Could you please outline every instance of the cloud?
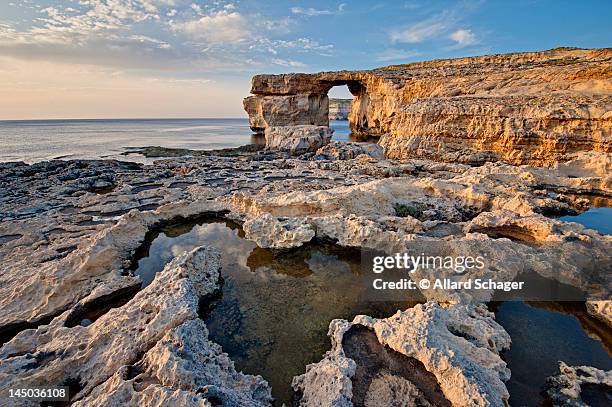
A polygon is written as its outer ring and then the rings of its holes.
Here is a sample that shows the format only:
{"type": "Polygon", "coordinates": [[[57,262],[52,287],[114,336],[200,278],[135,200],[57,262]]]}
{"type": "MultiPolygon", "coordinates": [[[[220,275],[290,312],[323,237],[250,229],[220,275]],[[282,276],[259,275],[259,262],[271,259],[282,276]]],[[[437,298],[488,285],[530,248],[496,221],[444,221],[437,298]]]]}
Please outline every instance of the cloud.
{"type": "Polygon", "coordinates": [[[286,67],[306,67],[307,65],[299,61],[287,60],[275,58],[271,60],[272,64],[281,66],[286,67]]]}
{"type": "Polygon", "coordinates": [[[475,34],[471,30],[467,29],[460,29],[450,34],[449,38],[456,42],[458,46],[462,47],[466,46],[471,45],[477,42],[477,38],[475,34]]]}
{"type": "Polygon", "coordinates": [[[293,40],[273,40],[265,38],[260,39],[251,47],[256,49],[266,50],[274,54],[280,49],[289,49],[304,53],[305,52],[316,52],[321,55],[327,55],[334,50],[334,44],[322,44],[312,39],[303,37],[293,40]]]}
{"type": "Polygon", "coordinates": [[[198,4],[192,3],[190,6],[192,10],[196,12],[196,13],[200,13],[202,12],[202,8],[198,4]]]}
{"type": "Polygon", "coordinates": [[[405,60],[422,54],[420,52],[405,50],[397,49],[389,49],[380,53],[376,57],[376,61],[385,62],[403,60],[405,60]]]}
{"type": "Polygon", "coordinates": [[[345,9],[347,3],[342,3],[338,5],[337,10],[332,10],[322,9],[320,10],[310,7],[311,8],[293,7],[289,10],[294,14],[303,15],[310,17],[325,15],[332,15],[342,13],[345,9]]]}
{"type": "Polygon", "coordinates": [[[332,44],[320,43],[307,37],[291,38],[296,20],[286,16],[271,17],[256,11],[250,13],[232,3],[217,1],[201,6],[202,13],[196,15],[191,6],[195,1],[182,0],[80,0],[70,9],[59,6],[40,9],[29,24],[0,22],[0,55],[31,61],[51,61],[71,64],[104,66],[119,69],[145,71],[173,71],[180,75],[190,71],[207,72],[260,70],[272,66],[301,67],[300,54],[331,55],[334,49],[332,44]]]}
{"type": "Polygon", "coordinates": [[[152,44],[157,47],[163,49],[167,49],[171,47],[172,46],[168,43],[164,41],[154,38],[148,36],[140,35],[132,35],[128,37],[131,41],[132,40],[142,43],[145,43],[152,44]]]}
{"type": "Polygon", "coordinates": [[[419,43],[439,36],[450,29],[455,19],[452,13],[445,12],[402,29],[391,31],[390,38],[393,43],[419,43]]]}
{"type": "Polygon", "coordinates": [[[199,19],[180,23],[176,23],[172,25],[172,29],[187,36],[188,38],[199,41],[204,41],[210,43],[225,43],[242,41],[248,39],[251,35],[248,22],[244,16],[238,12],[234,11],[221,10],[204,16],[199,19]]]}

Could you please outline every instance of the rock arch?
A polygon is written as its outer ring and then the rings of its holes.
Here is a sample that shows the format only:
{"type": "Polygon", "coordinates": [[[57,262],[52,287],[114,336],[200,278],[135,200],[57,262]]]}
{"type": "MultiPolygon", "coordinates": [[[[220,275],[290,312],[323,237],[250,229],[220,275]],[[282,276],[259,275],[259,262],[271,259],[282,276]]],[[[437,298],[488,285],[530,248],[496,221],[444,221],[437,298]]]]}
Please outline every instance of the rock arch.
{"type": "Polygon", "coordinates": [[[309,74],[258,75],[253,77],[251,93],[244,101],[251,129],[262,134],[267,127],[307,125],[328,126],[329,101],[326,93],[334,86],[346,84],[354,96],[349,122],[351,130],[358,135],[382,136],[379,142],[384,148],[387,158],[403,159],[416,157],[473,164],[502,160],[513,164],[550,165],[571,159],[572,154],[587,151],[612,153],[612,118],[610,112],[612,94],[612,49],[555,49],[555,50],[441,60],[391,66],[368,71],[344,71],[309,74]]]}
{"type": "Polygon", "coordinates": [[[361,75],[345,72],[331,73],[319,74],[256,75],[252,80],[251,96],[244,99],[243,105],[249,116],[249,124],[252,130],[262,134],[267,127],[305,125],[329,126],[329,99],[327,94],[332,87],[346,85],[353,96],[353,100],[349,122],[351,129],[354,133],[371,133],[367,126],[366,108],[368,101],[367,83],[361,75]]]}

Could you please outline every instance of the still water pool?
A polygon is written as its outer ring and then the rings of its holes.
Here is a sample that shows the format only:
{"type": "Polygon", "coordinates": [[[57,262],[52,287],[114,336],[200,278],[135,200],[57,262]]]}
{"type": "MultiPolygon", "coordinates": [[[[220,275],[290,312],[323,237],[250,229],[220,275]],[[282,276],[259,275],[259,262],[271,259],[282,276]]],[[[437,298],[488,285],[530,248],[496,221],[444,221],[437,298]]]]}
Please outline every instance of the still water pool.
{"type": "Polygon", "coordinates": [[[294,376],[304,373],[307,364],[319,361],[325,352],[330,349],[330,342],[326,335],[330,321],[336,318],[350,319],[359,314],[381,317],[390,316],[398,310],[411,307],[415,303],[365,302],[360,299],[363,286],[358,276],[361,271],[360,252],[328,244],[310,244],[298,249],[279,253],[257,247],[255,243],[243,238],[241,229],[231,222],[217,219],[203,218],[196,221],[165,227],[146,237],[149,243],[141,253],[135,273],[142,277],[145,285],[150,283],[158,271],[175,256],[201,245],[215,246],[222,251],[222,274],[224,281],[221,298],[212,304],[205,318],[212,340],[220,344],[234,361],[237,369],[250,374],[260,374],[270,383],[277,405],[290,404],[292,396],[291,381],[294,376]]]}
{"type": "MultiPolygon", "coordinates": [[[[279,252],[260,248],[245,238],[239,225],[220,218],[202,217],[195,220],[169,225],[148,234],[134,267],[135,273],[143,279],[143,285],[149,284],[157,273],[175,256],[201,245],[215,246],[222,251],[222,274],[224,281],[221,297],[212,303],[204,318],[210,332],[210,338],[221,345],[234,361],[237,369],[250,374],[260,374],[270,383],[277,405],[290,404],[293,394],[291,383],[292,377],[304,373],[307,364],[318,361],[331,346],[326,335],[330,321],[335,318],[351,319],[360,313],[378,317],[388,317],[398,310],[412,307],[414,302],[369,302],[361,300],[362,289],[360,252],[330,244],[312,243],[297,249],[279,252]]],[[[538,406],[545,400],[540,393],[546,378],[558,372],[558,361],[562,360],[569,364],[589,365],[612,370],[612,360],[599,338],[609,346],[611,334],[609,329],[588,318],[583,304],[562,306],[551,304],[535,306],[519,302],[504,302],[495,306],[497,320],[512,336],[512,348],[503,355],[513,373],[508,385],[512,406],[538,406]]]]}
{"type": "Polygon", "coordinates": [[[545,405],[545,399],[542,392],[547,377],[558,374],[559,360],[569,365],[585,365],[607,370],[612,369],[612,359],[604,344],[610,345],[610,331],[587,314],[583,303],[546,303],[528,304],[521,301],[510,301],[500,304],[496,309],[496,319],[512,337],[512,347],[502,355],[511,371],[511,379],[506,383],[510,396],[510,405],[516,407],[545,405]]]}
{"type": "Polygon", "coordinates": [[[564,216],[560,218],[560,220],[579,223],[588,228],[596,230],[603,234],[612,235],[612,207],[591,207],[591,208],[580,214],[573,216],[564,216]]]}

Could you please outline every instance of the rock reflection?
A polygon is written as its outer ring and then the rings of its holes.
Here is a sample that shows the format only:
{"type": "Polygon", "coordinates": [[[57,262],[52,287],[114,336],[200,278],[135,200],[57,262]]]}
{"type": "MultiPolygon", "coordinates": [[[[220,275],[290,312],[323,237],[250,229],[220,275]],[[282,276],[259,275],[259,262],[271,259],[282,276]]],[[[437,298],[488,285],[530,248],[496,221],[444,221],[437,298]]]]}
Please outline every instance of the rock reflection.
{"type": "Polygon", "coordinates": [[[208,314],[204,316],[212,340],[220,344],[235,362],[237,369],[252,374],[261,374],[271,385],[278,405],[291,403],[292,394],[291,383],[292,377],[303,373],[307,364],[318,361],[329,348],[329,340],[326,335],[330,321],[336,318],[352,319],[355,315],[366,314],[375,317],[386,317],[401,309],[412,307],[414,302],[368,302],[360,299],[364,288],[360,277],[360,251],[323,243],[314,243],[288,251],[275,251],[259,248],[252,242],[243,238],[241,227],[231,222],[217,218],[203,218],[195,221],[163,227],[147,237],[147,247],[142,250],[135,273],[142,277],[144,286],[177,254],[201,245],[215,246],[222,251],[222,274],[224,281],[222,295],[209,308],[208,314]]]}

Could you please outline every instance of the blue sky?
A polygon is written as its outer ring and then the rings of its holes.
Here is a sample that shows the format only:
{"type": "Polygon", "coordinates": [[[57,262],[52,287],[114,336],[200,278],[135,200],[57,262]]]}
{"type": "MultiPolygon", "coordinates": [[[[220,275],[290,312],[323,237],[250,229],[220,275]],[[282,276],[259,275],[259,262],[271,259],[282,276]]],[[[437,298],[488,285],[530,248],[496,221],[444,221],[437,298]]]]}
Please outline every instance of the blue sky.
{"type": "MultiPolygon", "coordinates": [[[[612,47],[612,1],[549,1],[539,0],[491,1],[286,1],[120,0],[5,0],[0,5],[0,118],[101,117],[242,117],[241,99],[248,94],[249,79],[254,73],[310,72],[345,69],[365,69],[379,66],[440,58],[546,49],[562,46],[593,47],[612,47]]],[[[347,94],[342,91],[333,91],[335,95],[347,94]]]]}

